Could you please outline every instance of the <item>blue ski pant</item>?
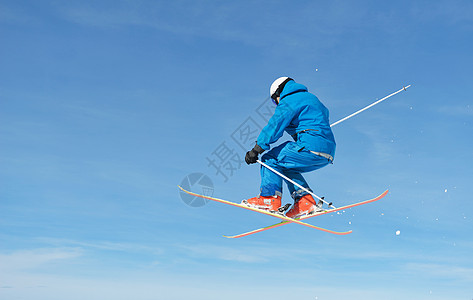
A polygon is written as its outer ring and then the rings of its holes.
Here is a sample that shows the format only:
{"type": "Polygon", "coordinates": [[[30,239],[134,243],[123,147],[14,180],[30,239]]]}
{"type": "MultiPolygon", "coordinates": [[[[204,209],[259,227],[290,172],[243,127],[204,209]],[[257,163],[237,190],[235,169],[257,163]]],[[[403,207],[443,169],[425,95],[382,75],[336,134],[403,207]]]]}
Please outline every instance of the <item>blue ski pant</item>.
{"type": "MultiPolygon", "coordinates": [[[[305,188],[311,190],[301,173],[309,172],[323,167],[330,163],[328,159],[314,154],[306,149],[300,150],[302,146],[295,142],[288,141],[272,149],[261,157],[261,161],[284,175],[305,188]]],[[[261,196],[267,196],[282,195],[282,186],[283,178],[267,168],[261,165],[261,196]]],[[[288,181],[284,180],[293,199],[297,200],[308,193],[304,191],[299,187],[288,181]]]]}

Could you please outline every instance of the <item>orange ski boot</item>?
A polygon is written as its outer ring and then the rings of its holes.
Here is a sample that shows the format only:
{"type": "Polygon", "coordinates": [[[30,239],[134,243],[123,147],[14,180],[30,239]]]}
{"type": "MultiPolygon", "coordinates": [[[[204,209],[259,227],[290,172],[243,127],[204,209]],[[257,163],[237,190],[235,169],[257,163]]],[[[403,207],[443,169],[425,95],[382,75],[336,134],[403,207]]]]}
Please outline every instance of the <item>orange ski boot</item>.
{"type": "Polygon", "coordinates": [[[259,209],[268,210],[272,212],[276,212],[281,206],[281,196],[277,195],[273,196],[259,196],[255,197],[245,200],[242,201],[242,204],[259,209]]]}
{"type": "Polygon", "coordinates": [[[309,194],[307,194],[300,198],[286,214],[287,217],[292,218],[296,218],[305,215],[313,213],[321,210],[322,204],[323,203],[316,204],[316,202],[313,197],[309,194]]]}

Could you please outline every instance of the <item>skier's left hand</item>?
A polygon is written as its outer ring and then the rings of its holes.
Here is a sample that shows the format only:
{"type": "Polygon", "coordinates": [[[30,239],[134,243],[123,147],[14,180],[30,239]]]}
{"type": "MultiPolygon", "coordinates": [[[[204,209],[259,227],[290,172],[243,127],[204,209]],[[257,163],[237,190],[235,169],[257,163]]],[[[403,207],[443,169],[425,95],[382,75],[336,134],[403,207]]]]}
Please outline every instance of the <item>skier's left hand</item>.
{"type": "Polygon", "coordinates": [[[245,160],[245,161],[248,165],[251,164],[256,163],[258,159],[258,155],[264,152],[264,151],[257,143],[254,148],[246,153],[245,160]]]}

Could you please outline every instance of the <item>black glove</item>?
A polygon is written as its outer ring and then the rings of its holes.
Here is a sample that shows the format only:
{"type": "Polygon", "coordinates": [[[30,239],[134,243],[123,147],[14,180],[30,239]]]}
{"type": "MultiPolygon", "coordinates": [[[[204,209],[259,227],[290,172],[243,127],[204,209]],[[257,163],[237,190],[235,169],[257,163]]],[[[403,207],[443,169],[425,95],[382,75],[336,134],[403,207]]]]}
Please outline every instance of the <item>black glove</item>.
{"type": "Polygon", "coordinates": [[[263,153],[265,150],[261,148],[257,143],[254,148],[246,153],[245,160],[245,161],[248,165],[251,164],[256,163],[258,159],[258,155],[263,153]]]}

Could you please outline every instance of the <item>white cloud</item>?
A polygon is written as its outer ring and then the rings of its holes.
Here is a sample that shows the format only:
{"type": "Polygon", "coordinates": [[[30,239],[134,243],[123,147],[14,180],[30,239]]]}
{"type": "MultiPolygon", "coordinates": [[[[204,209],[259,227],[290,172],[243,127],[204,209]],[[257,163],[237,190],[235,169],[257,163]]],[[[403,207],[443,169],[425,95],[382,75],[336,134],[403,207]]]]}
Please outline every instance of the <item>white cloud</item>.
{"type": "Polygon", "coordinates": [[[161,254],[165,251],[162,249],[157,247],[153,247],[140,244],[119,242],[102,241],[92,242],[87,242],[68,239],[46,238],[38,238],[35,240],[57,246],[58,247],[79,247],[83,249],[93,249],[111,251],[134,252],[145,252],[157,254],[161,254]]]}
{"type": "MultiPolygon", "coordinates": [[[[351,299],[380,299],[386,292],[385,299],[399,299],[401,291],[395,287],[381,284],[388,279],[403,275],[418,279],[422,283],[433,277],[469,280],[473,279],[473,269],[449,265],[447,259],[431,264],[416,255],[406,257],[404,253],[380,251],[349,251],[342,247],[336,247],[337,243],[315,250],[301,249],[295,245],[274,247],[273,242],[267,245],[241,246],[232,246],[209,244],[174,245],[170,246],[177,256],[191,258],[188,262],[195,265],[182,264],[175,266],[171,261],[150,269],[135,264],[124,272],[117,272],[109,269],[102,273],[95,269],[99,266],[82,261],[89,275],[77,274],[74,269],[62,274],[56,274],[51,269],[46,273],[28,270],[34,266],[46,266],[50,263],[66,262],[79,258],[87,249],[133,252],[138,251],[153,251],[153,247],[136,245],[131,243],[118,243],[105,241],[95,242],[87,242],[57,239],[42,239],[41,241],[59,245],[75,245],[81,248],[64,247],[24,250],[0,255],[0,281],[3,287],[2,294],[10,298],[18,297],[40,299],[101,299],[105,298],[122,299],[156,299],[156,294],[161,299],[222,299],[222,294],[227,299],[261,299],[268,297],[275,299],[286,299],[290,296],[294,297],[328,299],[340,299],[351,295],[351,299]],[[330,261],[344,259],[351,261],[382,261],[401,258],[420,262],[401,265],[378,272],[380,287],[367,289],[363,287],[349,286],[342,290],[338,290],[336,285],[328,285],[321,279],[332,280],[351,281],[355,277],[360,280],[371,275],[372,270],[352,268],[339,269],[327,266],[328,260],[323,259],[316,264],[303,265],[309,258],[317,260],[317,257],[331,257],[330,261]],[[271,282],[281,282],[282,278],[293,289],[275,289],[271,282]],[[242,265],[242,263],[252,265],[262,263],[272,267],[266,268],[242,265]],[[268,282],[252,281],[253,278],[266,278],[268,282]],[[289,262],[298,269],[293,269],[285,267],[289,262]],[[307,278],[320,278],[309,284],[307,278]],[[277,262],[284,262],[280,269],[277,262]],[[228,264],[224,262],[234,262],[237,264],[228,264]],[[9,268],[4,272],[4,266],[9,268]]],[[[420,291],[412,289],[404,293],[414,295],[420,291]]]]}
{"type": "Polygon", "coordinates": [[[238,248],[219,246],[210,245],[206,245],[200,244],[201,245],[186,246],[180,246],[180,248],[184,249],[187,254],[191,256],[195,256],[208,259],[214,259],[247,263],[264,263],[273,258],[266,250],[251,248],[238,248]]]}
{"type": "Polygon", "coordinates": [[[453,279],[457,281],[466,281],[473,282],[473,268],[463,267],[458,266],[451,264],[442,264],[420,263],[407,263],[404,267],[407,271],[414,272],[420,274],[429,274],[430,277],[438,277],[438,279],[453,279]]]}
{"type": "Polygon", "coordinates": [[[82,250],[78,248],[39,248],[39,249],[15,251],[7,254],[0,254],[0,269],[4,272],[14,272],[32,269],[43,266],[49,263],[71,260],[82,256],[82,250]]]}

